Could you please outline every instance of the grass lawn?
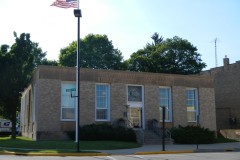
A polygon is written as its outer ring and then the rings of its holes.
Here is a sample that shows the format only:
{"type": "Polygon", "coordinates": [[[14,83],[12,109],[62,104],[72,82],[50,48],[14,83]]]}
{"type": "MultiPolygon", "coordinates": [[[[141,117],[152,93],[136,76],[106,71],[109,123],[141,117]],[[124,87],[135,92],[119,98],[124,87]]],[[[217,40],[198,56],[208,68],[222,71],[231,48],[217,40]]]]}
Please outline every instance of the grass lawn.
{"type": "MultiPolygon", "coordinates": [[[[28,152],[32,151],[37,152],[53,153],[60,152],[75,152],[76,150],[77,144],[73,141],[32,141],[31,139],[20,137],[15,138],[17,139],[12,139],[9,137],[0,137],[0,151],[7,151],[5,150],[14,151],[19,151],[19,149],[24,152],[28,152]],[[26,148],[31,150],[22,150],[26,148]],[[36,149],[41,149],[39,150],[34,150],[36,149]]],[[[131,142],[113,141],[81,141],[79,142],[80,146],[80,150],[106,150],[130,148],[135,148],[140,147],[140,145],[136,143],[131,142]]]]}

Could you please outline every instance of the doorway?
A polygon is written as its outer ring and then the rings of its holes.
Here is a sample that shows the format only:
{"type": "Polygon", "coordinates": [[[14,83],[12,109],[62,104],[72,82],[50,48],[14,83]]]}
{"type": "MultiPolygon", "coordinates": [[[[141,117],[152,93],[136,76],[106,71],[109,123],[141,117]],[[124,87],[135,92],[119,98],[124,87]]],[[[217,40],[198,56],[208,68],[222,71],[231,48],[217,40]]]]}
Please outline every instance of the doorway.
{"type": "Polygon", "coordinates": [[[142,109],[140,108],[129,108],[129,117],[128,117],[132,127],[135,128],[142,128],[142,109]]]}

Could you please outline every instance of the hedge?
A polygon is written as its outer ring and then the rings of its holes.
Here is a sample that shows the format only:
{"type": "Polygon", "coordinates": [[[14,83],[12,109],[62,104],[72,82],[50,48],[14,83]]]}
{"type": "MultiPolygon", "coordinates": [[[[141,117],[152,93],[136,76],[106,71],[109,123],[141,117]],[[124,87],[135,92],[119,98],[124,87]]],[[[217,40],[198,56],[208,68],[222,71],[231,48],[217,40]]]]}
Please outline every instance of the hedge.
{"type": "Polygon", "coordinates": [[[175,143],[184,144],[204,144],[213,143],[215,138],[215,132],[203,127],[197,126],[188,126],[184,127],[180,126],[178,128],[174,128],[171,130],[172,138],[173,138],[175,143]]]}
{"type": "MultiPolygon", "coordinates": [[[[87,125],[80,127],[79,135],[79,139],[82,140],[88,140],[92,141],[99,140],[108,140],[125,141],[136,142],[136,135],[133,129],[123,127],[119,126],[113,126],[109,124],[89,124],[91,125],[87,125]]],[[[68,134],[70,137],[70,138],[74,140],[75,136],[75,132],[68,132],[68,134]]]]}

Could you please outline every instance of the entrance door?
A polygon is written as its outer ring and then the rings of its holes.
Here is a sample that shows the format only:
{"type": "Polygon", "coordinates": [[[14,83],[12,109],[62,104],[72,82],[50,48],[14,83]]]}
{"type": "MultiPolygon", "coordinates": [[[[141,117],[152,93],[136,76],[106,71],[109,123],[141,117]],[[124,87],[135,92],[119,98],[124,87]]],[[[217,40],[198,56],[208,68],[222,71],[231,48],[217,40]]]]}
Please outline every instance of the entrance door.
{"type": "Polygon", "coordinates": [[[134,128],[142,128],[142,118],[141,114],[142,114],[141,108],[129,108],[129,112],[128,116],[129,114],[129,119],[131,123],[131,126],[134,128]]]}

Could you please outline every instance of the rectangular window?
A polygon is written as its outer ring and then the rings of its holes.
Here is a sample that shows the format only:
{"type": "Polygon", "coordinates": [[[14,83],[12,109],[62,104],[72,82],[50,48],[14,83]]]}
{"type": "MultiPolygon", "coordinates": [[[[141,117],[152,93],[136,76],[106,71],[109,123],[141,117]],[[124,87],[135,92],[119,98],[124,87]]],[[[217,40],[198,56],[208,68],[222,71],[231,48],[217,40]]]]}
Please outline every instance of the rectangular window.
{"type": "Polygon", "coordinates": [[[160,121],[162,121],[162,115],[163,113],[162,114],[163,109],[161,108],[165,107],[165,121],[170,121],[168,122],[172,121],[172,110],[171,95],[171,88],[169,87],[160,87],[159,90],[159,96],[160,96],[159,100],[160,108],[159,106],[160,112],[160,121]]]}
{"type": "Polygon", "coordinates": [[[187,89],[186,92],[186,102],[187,112],[187,116],[188,122],[195,122],[197,121],[198,107],[197,89],[187,89]]]}
{"type": "Polygon", "coordinates": [[[62,83],[61,86],[61,120],[66,121],[71,121],[75,120],[75,112],[76,98],[72,98],[71,96],[71,92],[74,97],[76,94],[76,87],[75,83],[62,83]]]}
{"type": "Polygon", "coordinates": [[[142,102],[142,86],[128,86],[128,101],[131,102],[142,102]]]}
{"type": "Polygon", "coordinates": [[[110,119],[110,96],[108,95],[110,95],[109,91],[110,93],[109,85],[105,84],[97,84],[96,87],[96,98],[95,96],[96,104],[96,113],[95,111],[96,115],[95,116],[97,121],[109,121],[110,119]]]}

